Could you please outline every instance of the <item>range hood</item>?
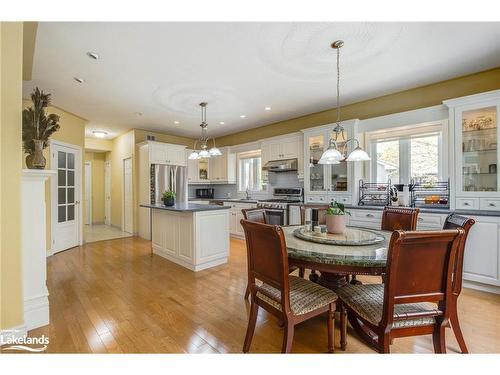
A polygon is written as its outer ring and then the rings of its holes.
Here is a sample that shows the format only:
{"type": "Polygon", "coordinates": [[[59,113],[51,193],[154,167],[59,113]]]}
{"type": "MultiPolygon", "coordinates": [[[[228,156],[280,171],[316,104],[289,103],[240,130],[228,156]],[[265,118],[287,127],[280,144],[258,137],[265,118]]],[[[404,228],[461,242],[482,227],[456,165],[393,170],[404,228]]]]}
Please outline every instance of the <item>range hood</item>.
{"type": "Polygon", "coordinates": [[[295,159],[277,160],[267,162],[262,168],[263,170],[271,172],[282,172],[297,171],[298,167],[297,168],[298,162],[296,158],[295,159]]]}

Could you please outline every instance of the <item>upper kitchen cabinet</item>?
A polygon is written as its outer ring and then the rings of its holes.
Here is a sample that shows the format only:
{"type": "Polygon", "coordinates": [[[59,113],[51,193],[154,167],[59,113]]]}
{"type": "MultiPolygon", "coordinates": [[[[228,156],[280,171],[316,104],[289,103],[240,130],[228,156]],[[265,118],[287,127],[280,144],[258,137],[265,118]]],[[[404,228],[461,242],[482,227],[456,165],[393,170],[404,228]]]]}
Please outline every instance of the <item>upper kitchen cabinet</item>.
{"type": "Polygon", "coordinates": [[[455,161],[455,205],[457,209],[473,209],[500,210],[500,181],[497,169],[500,156],[498,145],[500,138],[498,127],[500,100],[500,90],[490,92],[449,100],[443,103],[449,107],[450,133],[454,144],[452,148],[454,153],[450,159],[455,161]]]}
{"type": "Polygon", "coordinates": [[[215,183],[236,184],[236,154],[230,152],[229,148],[221,148],[222,155],[209,159],[209,176],[210,182],[215,183]]]}
{"type": "Polygon", "coordinates": [[[150,154],[150,164],[160,164],[171,165],[186,166],[186,154],[185,152],[186,146],[163,143],[162,142],[148,141],[149,150],[150,154]]]}
{"type": "MultiPolygon", "coordinates": [[[[220,148],[222,155],[205,159],[191,160],[188,159],[188,184],[209,184],[213,183],[228,184],[236,184],[236,155],[230,152],[230,148],[220,148]]],[[[193,150],[188,150],[186,155],[189,155],[193,150]]]]}
{"type": "Polygon", "coordinates": [[[297,175],[300,180],[304,179],[303,170],[304,172],[303,163],[303,136],[299,133],[295,133],[284,136],[280,136],[262,140],[261,145],[262,164],[263,166],[270,161],[275,161],[293,159],[297,159],[297,175]]]}
{"type": "MultiPolygon", "coordinates": [[[[312,203],[325,202],[335,200],[350,204],[355,203],[354,199],[356,195],[357,182],[360,176],[361,166],[357,166],[352,162],[343,161],[338,164],[328,165],[323,165],[318,163],[323,153],[328,147],[334,124],[330,124],[324,126],[303,130],[304,144],[304,178],[305,200],[312,203]]],[[[355,134],[358,120],[351,120],[342,122],[345,129],[344,137],[337,140],[338,149],[343,149],[345,142],[355,134]]],[[[352,141],[347,148],[348,152],[352,150],[352,141]]]]}

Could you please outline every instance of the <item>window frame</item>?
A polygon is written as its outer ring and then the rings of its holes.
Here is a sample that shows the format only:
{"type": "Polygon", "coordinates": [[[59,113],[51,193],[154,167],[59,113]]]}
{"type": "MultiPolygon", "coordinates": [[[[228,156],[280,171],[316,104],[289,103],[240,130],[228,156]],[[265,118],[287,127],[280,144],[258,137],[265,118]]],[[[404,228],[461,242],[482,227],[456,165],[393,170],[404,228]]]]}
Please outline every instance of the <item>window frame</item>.
{"type": "Polygon", "coordinates": [[[400,127],[388,128],[366,133],[365,141],[366,147],[371,158],[368,169],[369,181],[376,181],[377,176],[376,171],[376,163],[377,159],[376,152],[376,147],[377,143],[382,141],[399,140],[399,183],[404,184],[409,184],[411,179],[411,152],[410,143],[412,137],[431,135],[437,133],[438,137],[438,180],[443,181],[448,172],[447,163],[444,163],[448,156],[447,137],[448,133],[447,128],[447,120],[411,125],[400,127]]]}
{"type": "Polygon", "coordinates": [[[261,158],[261,167],[260,180],[258,184],[261,188],[258,190],[249,189],[249,192],[256,193],[263,192],[265,189],[263,185],[262,170],[262,153],[260,149],[256,150],[241,152],[237,154],[237,189],[238,193],[245,193],[247,190],[240,190],[241,178],[241,161],[246,159],[261,158]]]}

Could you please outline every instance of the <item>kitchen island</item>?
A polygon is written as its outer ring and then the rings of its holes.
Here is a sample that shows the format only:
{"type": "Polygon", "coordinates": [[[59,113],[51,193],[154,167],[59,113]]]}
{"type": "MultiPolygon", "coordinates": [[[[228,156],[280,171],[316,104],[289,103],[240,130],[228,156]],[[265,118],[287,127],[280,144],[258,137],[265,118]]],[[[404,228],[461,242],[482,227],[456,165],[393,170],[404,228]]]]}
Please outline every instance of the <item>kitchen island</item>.
{"type": "Polygon", "coordinates": [[[156,254],[193,271],[198,271],[227,263],[229,252],[229,207],[217,205],[185,203],[178,203],[172,206],[144,204],[140,206],[151,210],[151,224],[152,252],[156,254]]]}

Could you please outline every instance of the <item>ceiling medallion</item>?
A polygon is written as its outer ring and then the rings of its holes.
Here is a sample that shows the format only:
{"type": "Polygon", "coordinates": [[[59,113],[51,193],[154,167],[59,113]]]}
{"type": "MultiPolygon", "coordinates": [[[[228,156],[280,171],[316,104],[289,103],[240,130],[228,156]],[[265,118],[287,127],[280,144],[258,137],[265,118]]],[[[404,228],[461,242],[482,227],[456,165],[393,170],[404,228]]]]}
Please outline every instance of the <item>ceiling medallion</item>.
{"type": "Polygon", "coordinates": [[[329,146],[323,153],[317,164],[338,164],[342,161],[366,161],[371,160],[370,156],[359,146],[359,142],[355,137],[345,140],[345,130],[341,123],[340,116],[340,49],[345,43],[341,40],[332,42],[331,47],[336,50],[337,54],[337,117],[336,124],[333,130],[334,137],[329,139],[329,146]],[[351,151],[347,157],[347,146],[349,142],[353,142],[356,146],[352,152],[351,151]],[[337,143],[340,134],[341,135],[343,144],[340,148],[337,143]]]}
{"type": "Polygon", "coordinates": [[[206,121],[206,108],[208,103],[204,102],[199,104],[201,108],[201,122],[200,126],[202,130],[200,138],[196,140],[194,145],[193,150],[187,159],[194,160],[208,158],[222,155],[221,151],[216,147],[214,138],[210,138],[213,140],[213,147],[208,150],[208,142],[210,139],[207,133],[207,127],[208,125],[206,121]],[[197,145],[198,141],[200,144],[200,149],[201,150],[197,151],[197,145]]]}

